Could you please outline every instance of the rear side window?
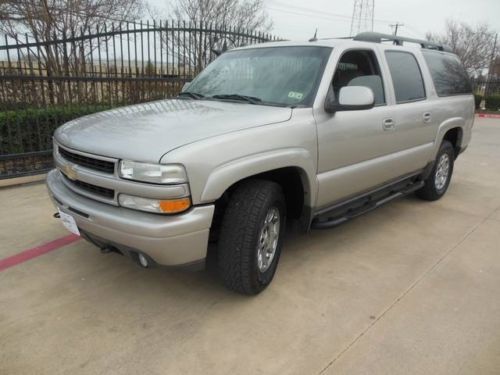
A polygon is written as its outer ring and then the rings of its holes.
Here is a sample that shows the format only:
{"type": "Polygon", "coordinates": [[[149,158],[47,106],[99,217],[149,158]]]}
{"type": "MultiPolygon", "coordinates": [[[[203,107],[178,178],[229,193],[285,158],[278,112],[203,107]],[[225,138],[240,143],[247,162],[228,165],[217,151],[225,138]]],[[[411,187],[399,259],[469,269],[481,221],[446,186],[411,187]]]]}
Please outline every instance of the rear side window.
{"type": "Polygon", "coordinates": [[[385,53],[392,78],[396,97],[396,101],[398,104],[417,100],[426,99],[424,84],[421,72],[415,57],[411,53],[396,51],[388,51],[385,53]]]}
{"type": "Polygon", "coordinates": [[[448,96],[464,94],[471,94],[472,90],[469,78],[463,66],[457,56],[450,54],[434,51],[423,51],[423,55],[429,68],[438,96],[448,96]]]}

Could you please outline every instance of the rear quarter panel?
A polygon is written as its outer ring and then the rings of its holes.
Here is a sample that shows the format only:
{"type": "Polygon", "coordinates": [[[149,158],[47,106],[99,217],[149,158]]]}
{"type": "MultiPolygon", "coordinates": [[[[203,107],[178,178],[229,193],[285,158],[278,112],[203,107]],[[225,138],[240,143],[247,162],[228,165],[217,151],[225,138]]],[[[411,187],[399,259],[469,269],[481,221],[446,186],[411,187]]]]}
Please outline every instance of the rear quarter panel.
{"type": "Polygon", "coordinates": [[[455,95],[457,96],[443,97],[439,97],[435,100],[436,112],[438,125],[434,150],[434,158],[437,153],[440,145],[447,131],[453,128],[460,127],[462,130],[462,137],[458,140],[458,144],[461,149],[465,148],[470,142],[475,113],[474,95],[455,95]]]}
{"type": "Polygon", "coordinates": [[[474,96],[472,94],[463,94],[448,96],[438,96],[430,70],[426,60],[420,50],[417,54],[418,59],[426,85],[426,89],[430,105],[429,109],[432,113],[433,121],[436,125],[434,143],[431,155],[429,155],[429,162],[434,161],[445,134],[451,129],[459,127],[462,131],[462,137],[458,140],[459,146],[462,149],[466,147],[470,141],[471,137],[471,132],[474,121],[475,111],[474,96]]]}

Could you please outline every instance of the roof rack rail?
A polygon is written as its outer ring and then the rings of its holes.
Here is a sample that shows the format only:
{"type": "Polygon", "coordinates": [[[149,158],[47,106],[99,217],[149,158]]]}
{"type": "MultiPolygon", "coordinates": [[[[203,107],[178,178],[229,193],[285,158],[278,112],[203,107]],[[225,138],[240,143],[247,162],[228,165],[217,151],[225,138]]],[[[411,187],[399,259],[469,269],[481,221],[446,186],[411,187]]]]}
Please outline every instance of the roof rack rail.
{"type": "Polygon", "coordinates": [[[353,37],[353,40],[359,41],[363,41],[376,43],[380,43],[386,41],[393,41],[397,45],[402,46],[403,42],[407,42],[419,44],[422,48],[435,50],[448,52],[452,52],[451,48],[445,45],[425,40],[410,38],[388,34],[379,33],[375,32],[362,32],[353,37]]]}

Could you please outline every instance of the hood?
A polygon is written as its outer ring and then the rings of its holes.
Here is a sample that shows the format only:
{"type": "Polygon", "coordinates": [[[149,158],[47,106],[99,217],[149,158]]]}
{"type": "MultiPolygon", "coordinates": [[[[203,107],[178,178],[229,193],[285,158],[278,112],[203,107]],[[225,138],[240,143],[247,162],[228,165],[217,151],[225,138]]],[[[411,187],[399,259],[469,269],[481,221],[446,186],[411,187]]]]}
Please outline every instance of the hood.
{"type": "Polygon", "coordinates": [[[178,147],[204,139],[240,130],[286,121],[290,119],[292,110],[289,108],[216,101],[174,100],[157,101],[114,109],[86,116],[71,121],[58,128],[54,138],[63,145],[77,150],[108,157],[148,162],[159,162],[162,155],[178,147]]]}

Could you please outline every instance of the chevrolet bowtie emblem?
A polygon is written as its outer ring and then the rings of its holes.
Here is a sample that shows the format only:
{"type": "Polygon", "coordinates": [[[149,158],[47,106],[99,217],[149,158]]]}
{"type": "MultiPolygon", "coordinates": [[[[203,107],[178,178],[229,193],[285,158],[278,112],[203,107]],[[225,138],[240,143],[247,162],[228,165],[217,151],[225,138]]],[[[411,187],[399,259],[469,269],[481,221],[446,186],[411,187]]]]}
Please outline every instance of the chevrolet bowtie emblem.
{"type": "Polygon", "coordinates": [[[72,180],[76,180],[77,178],[77,173],[73,166],[71,164],[67,164],[63,167],[63,171],[66,176],[70,179],[72,180]]]}

